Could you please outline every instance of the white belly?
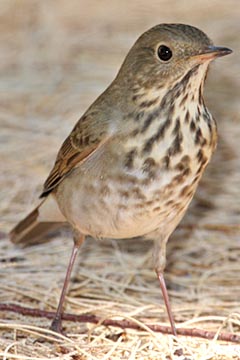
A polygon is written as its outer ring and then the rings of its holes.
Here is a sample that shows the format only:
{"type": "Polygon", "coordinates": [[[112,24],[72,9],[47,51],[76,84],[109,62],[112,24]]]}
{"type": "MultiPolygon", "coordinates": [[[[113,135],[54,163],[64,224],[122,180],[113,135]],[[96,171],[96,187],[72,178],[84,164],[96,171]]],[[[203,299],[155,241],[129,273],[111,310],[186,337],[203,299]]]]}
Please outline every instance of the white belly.
{"type": "Polygon", "coordinates": [[[82,172],[78,169],[73,173],[63,182],[64,191],[61,191],[61,186],[57,197],[60,208],[71,224],[84,234],[99,238],[128,238],[145,235],[158,229],[167,234],[175,228],[182,217],[193,195],[193,191],[188,197],[179,198],[179,194],[183,188],[190,185],[194,177],[188,178],[179,185],[169,186],[174,175],[170,170],[158,178],[146,185],[141,187],[133,183],[127,185],[121,182],[112,181],[103,177],[95,180],[89,183],[85,181],[82,172]],[[81,178],[81,185],[78,183],[81,178]],[[60,194],[64,194],[63,198],[60,194]]]}

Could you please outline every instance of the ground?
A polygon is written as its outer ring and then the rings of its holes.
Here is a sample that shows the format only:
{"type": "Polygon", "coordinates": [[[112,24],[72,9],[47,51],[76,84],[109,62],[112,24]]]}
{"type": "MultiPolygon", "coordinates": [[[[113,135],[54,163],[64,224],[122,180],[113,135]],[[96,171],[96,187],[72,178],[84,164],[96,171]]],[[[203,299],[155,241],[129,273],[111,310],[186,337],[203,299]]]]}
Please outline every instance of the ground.
{"type": "Polygon", "coordinates": [[[4,359],[151,359],[175,359],[174,350],[181,345],[187,357],[193,359],[240,359],[240,344],[180,336],[177,345],[172,336],[152,332],[146,324],[168,324],[163,302],[152,266],[151,243],[144,241],[108,241],[100,242],[90,239],[85,243],[79,256],[66,302],[66,313],[95,315],[102,319],[129,319],[140,324],[141,330],[122,329],[86,323],[64,322],[68,338],[34,343],[39,334],[46,335],[50,320],[43,317],[30,317],[4,310],[1,305],[12,303],[30,308],[55,311],[72,244],[70,232],[62,231],[50,242],[23,249],[16,248],[9,241],[7,232],[37,204],[42,185],[50,170],[59,147],[79,117],[112,80],[129,48],[140,34],[153,25],[164,22],[180,22],[195,25],[207,33],[216,44],[232,48],[234,53],[212,64],[205,92],[206,103],[217,120],[219,132],[218,148],[187,214],[169,242],[166,278],[175,318],[179,327],[228,332],[240,334],[240,296],[239,277],[240,236],[239,225],[240,203],[240,155],[239,148],[240,126],[239,106],[240,65],[239,52],[240,10],[238,1],[172,1],[136,1],[18,0],[0,0],[0,40],[1,46],[0,69],[0,139],[1,163],[0,184],[1,188],[0,251],[1,286],[0,299],[0,355],[4,359]]]}

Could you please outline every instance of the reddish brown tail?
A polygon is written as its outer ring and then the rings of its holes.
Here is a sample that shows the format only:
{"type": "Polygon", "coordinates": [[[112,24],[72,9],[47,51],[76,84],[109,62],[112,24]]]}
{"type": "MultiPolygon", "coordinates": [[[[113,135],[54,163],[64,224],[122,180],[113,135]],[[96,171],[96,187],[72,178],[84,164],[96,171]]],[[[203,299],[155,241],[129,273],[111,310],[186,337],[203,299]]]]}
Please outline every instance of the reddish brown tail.
{"type": "Polygon", "coordinates": [[[27,216],[14,227],[10,233],[10,238],[13,243],[18,244],[24,246],[45,242],[49,240],[49,236],[46,236],[54,231],[58,228],[66,225],[66,220],[60,212],[54,200],[49,197],[45,200],[27,216]]]}

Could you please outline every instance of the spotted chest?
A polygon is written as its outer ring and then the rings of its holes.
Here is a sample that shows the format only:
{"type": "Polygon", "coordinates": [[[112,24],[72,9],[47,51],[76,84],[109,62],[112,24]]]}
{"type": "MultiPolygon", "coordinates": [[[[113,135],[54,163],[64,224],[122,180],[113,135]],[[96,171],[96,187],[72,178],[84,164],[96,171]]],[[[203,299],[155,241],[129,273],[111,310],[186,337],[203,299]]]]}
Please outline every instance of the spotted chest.
{"type": "Polygon", "coordinates": [[[139,96],[137,101],[141,101],[142,105],[137,107],[138,111],[130,113],[124,120],[129,131],[119,140],[118,136],[103,147],[79,168],[75,170],[78,174],[70,174],[63,184],[65,197],[59,201],[63,212],[82,233],[97,237],[124,238],[144,235],[152,232],[157,229],[167,236],[181,219],[196,189],[201,176],[209,160],[216,145],[216,126],[214,121],[204,104],[202,98],[202,84],[195,84],[196,88],[192,88],[191,76],[198,75],[198,68],[196,68],[164,95],[156,89],[155,94],[161,94],[153,100],[153,94],[148,95],[151,100],[139,96]],[[73,196],[78,193],[78,202],[73,196]]]}
{"type": "MultiPolygon", "coordinates": [[[[165,96],[160,104],[155,100],[151,102],[143,101],[141,108],[145,107],[145,111],[141,110],[140,125],[130,133],[129,138],[125,145],[125,155],[122,164],[128,176],[133,178],[133,181],[128,183],[127,188],[125,183],[119,185],[116,190],[122,195],[119,206],[124,210],[131,208],[140,216],[153,218],[158,217],[160,222],[169,218],[169,223],[184,213],[193,196],[205,167],[209,161],[216,146],[217,136],[215,121],[203,103],[201,89],[197,91],[190,91],[186,85],[181,91],[177,90],[175,97],[169,96],[170,102],[165,96]]],[[[116,177],[116,184],[119,179],[116,177]]]]}

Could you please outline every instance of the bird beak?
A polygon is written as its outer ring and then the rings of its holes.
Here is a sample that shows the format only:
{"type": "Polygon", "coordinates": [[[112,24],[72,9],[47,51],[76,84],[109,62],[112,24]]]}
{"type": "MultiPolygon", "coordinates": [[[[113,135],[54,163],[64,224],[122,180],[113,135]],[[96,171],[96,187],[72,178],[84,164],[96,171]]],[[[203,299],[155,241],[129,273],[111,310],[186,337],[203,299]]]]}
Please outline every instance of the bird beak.
{"type": "Polygon", "coordinates": [[[232,50],[228,48],[225,47],[209,46],[202,52],[194,56],[195,57],[202,62],[212,60],[218,57],[221,57],[232,53],[232,50]]]}

